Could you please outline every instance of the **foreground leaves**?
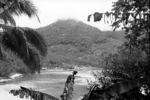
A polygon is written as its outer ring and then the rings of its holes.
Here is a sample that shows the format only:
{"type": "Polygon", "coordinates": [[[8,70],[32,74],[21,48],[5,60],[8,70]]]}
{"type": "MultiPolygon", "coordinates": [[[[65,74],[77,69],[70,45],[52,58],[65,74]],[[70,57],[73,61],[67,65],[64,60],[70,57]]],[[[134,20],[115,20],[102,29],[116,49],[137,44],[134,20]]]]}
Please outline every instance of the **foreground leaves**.
{"type": "Polygon", "coordinates": [[[150,77],[149,79],[150,73],[149,61],[150,55],[150,41],[149,43],[150,37],[150,0],[119,0],[116,2],[114,2],[112,11],[110,12],[103,13],[99,13],[97,17],[94,16],[95,13],[90,15],[93,15],[95,21],[101,21],[103,17],[105,22],[105,18],[107,18],[107,22],[111,23],[115,31],[118,28],[122,28],[125,32],[125,36],[127,40],[123,47],[125,47],[123,51],[117,53],[119,54],[109,56],[107,60],[105,65],[104,66],[104,70],[105,76],[110,77],[116,79],[114,78],[124,79],[122,80],[131,79],[137,81],[141,81],[141,77],[142,79],[142,84],[146,86],[146,94],[149,95],[150,93],[150,77]],[[102,14],[102,18],[101,17],[102,14]]]}
{"type": "Polygon", "coordinates": [[[3,27],[4,31],[2,34],[1,39],[1,43],[3,48],[7,50],[7,49],[12,51],[13,52],[22,59],[27,66],[31,69],[33,69],[31,70],[37,69],[39,70],[41,65],[40,64],[40,58],[39,54],[41,54],[42,56],[46,56],[47,52],[47,47],[46,42],[45,42],[43,37],[36,31],[32,29],[28,28],[14,27],[4,25],[0,25],[3,27]],[[39,53],[36,50],[36,48],[39,52],[39,53]]]}
{"type": "Polygon", "coordinates": [[[107,86],[100,86],[100,84],[95,84],[92,86],[91,87],[88,93],[84,95],[83,99],[81,100],[113,100],[111,99],[116,100],[149,100],[149,95],[145,96],[141,94],[140,89],[140,87],[135,83],[137,82],[129,80],[127,81],[122,81],[117,83],[111,84],[107,86]]]}
{"type": "Polygon", "coordinates": [[[35,16],[36,16],[40,23],[39,17],[37,15],[37,10],[33,3],[29,0],[1,0],[0,3],[0,19],[4,20],[5,25],[6,24],[10,24],[15,26],[16,25],[15,21],[13,17],[13,15],[18,15],[16,16],[23,14],[24,14],[30,17],[35,16]]]}
{"type": "Polygon", "coordinates": [[[20,87],[20,89],[18,90],[12,90],[9,92],[15,96],[19,96],[21,98],[25,98],[33,100],[59,100],[59,99],[55,97],[48,94],[33,90],[34,89],[29,89],[24,87],[20,87]]]}

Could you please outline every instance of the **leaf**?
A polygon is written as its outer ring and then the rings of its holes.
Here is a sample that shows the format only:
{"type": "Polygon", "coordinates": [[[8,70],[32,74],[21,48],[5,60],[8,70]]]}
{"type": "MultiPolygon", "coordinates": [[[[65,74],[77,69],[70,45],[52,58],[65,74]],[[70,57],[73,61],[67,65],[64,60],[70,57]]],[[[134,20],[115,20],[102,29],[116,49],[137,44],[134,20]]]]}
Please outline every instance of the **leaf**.
{"type": "Polygon", "coordinates": [[[40,57],[37,52],[38,51],[33,50],[29,44],[30,43],[34,46],[40,51],[43,56],[45,56],[47,53],[47,47],[45,42],[41,35],[39,35],[39,33],[29,28],[13,27],[5,25],[0,25],[1,26],[5,29],[4,30],[2,37],[2,43],[4,48],[7,49],[11,50],[12,51],[21,58],[31,71],[33,71],[33,72],[37,70],[39,73],[40,71],[41,66],[40,63],[40,57]]]}
{"type": "Polygon", "coordinates": [[[45,56],[47,53],[47,45],[43,37],[36,31],[30,28],[23,28],[24,34],[26,37],[27,41],[33,45],[40,51],[41,55],[45,56]]]}
{"type": "Polygon", "coordinates": [[[118,27],[119,29],[120,23],[123,21],[121,20],[117,20],[119,21],[115,21],[112,25],[113,28],[114,26],[114,30],[112,31],[115,31],[118,27]]]}
{"type": "Polygon", "coordinates": [[[18,29],[19,28],[13,28],[9,30],[8,30],[3,33],[2,39],[2,43],[5,48],[6,49],[10,49],[11,50],[21,58],[25,58],[23,57],[28,56],[27,46],[26,39],[25,39],[23,31],[18,29]]]}
{"type": "Polygon", "coordinates": [[[15,26],[16,26],[16,23],[12,15],[10,15],[7,11],[1,14],[0,15],[0,19],[2,19],[3,20],[5,24],[11,24],[15,26]]]}
{"type": "Polygon", "coordinates": [[[5,2],[5,6],[3,10],[0,14],[2,14],[6,12],[9,12],[7,13],[11,15],[8,16],[15,15],[19,15],[24,14],[28,16],[29,17],[36,16],[39,22],[40,22],[39,18],[37,14],[37,10],[33,3],[29,0],[7,0],[7,2],[5,2]]]}
{"type": "Polygon", "coordinates": [[[88,20],[86,21],[90,21],[90,19],[92,14],[91,13],[88,17],[88,20]]]}
{"type": "Polygon", "coordinates": [[[9,8],[8,12],[11,14],[17,14],[15,15],[25,14],[29,16],[30,17],[31,17],[37,14],[37,9],[36,8],[31,1],[27,0],[16,0],[15,3],[14,2],[10,8],[9,8]]]}
{"type": "Polygon", "coordinates": [[[94,21],[96,22],[97,21],[101,21],[102,17],[102,13],[95,12],[93,15],[94,15],[94,21]]]}
{"type": "Polygon", "coordinates": [[[40,61],[41,63],[40,58],[40,57],[37,52],[29,47],[28,48],[28,54],[27,58],[24,58],[23,60],[28,67],[31,71],[31,73],[35,73],[33,72],[38,71],[39,74],[40,72],[41,66],[40,61]]]}
{"type": "Polygon", "coordinates": [[[21,85],[20,89],[16,90],[10,90],[9,94],[10,93],[13,94],[15,96],[19,96],[20,98],[24,98],[24,97],[28,98],[29,97],[33,100],[59,100],[59,99],[51,95],[45,93],[39,92],[41,91],[36,91],[32,89],[27,89],[29,88],[23,87],[21,85]]]}
{"type": "Polygon", "coordinates": [[[111,13],[107,12],[104,14],[108,17],[110,17],[111,13]]]}

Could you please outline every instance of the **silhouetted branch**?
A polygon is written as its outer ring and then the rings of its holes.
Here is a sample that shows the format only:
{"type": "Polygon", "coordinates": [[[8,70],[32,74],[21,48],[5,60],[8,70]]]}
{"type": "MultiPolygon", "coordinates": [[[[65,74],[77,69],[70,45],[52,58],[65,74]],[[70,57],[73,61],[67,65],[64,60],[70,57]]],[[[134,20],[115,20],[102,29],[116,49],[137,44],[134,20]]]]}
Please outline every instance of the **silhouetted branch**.
{"type": "Polygon", "coordinates": [[[28,98],[32,100],[59,100],[59,99],[55,97],[48,94],[33,90],[34,89],[29,89],[24,87],[20,87],[20,89],[18,90],[12,90],[9,92],[15,96],[19,96],[21,98],[28,98]]]}

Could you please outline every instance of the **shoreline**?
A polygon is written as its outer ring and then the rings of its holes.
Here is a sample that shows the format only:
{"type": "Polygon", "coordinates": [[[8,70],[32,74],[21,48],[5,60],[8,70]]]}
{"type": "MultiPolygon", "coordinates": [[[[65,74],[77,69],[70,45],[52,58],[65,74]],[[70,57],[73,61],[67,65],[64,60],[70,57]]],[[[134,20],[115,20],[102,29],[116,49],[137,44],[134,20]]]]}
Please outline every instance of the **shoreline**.
{"type": "MultiPolygon", "coordinates": [[[[22,86],[29,88],[33,88],[34,89],[42,92],[46,92],[48,93],[57,97],[58,95],[59,94],[61,94],[62,90],[60,89],[63,89],[65,81],[66,81],[66,77],[70,74],[71,74],[73,70],[61,70],[58,69],[52,70],[53,69],[49,70],[43,70],[42,69],[41,74],[34,75],[32,80],[25,79],[23,78],[30,77],[30,75],[24,76],[23,74],[21,77],[18,75],[14,75],[17,76],[13,78],[6,82],[7,83],[0,84],[0,97],[4,98],[0,100],[28,100],[26,99],[21,99],[16,97],[11,94],[9,94],[9,91],[12,89],[19,89],[21,85],[22,86]],[[46,80],[42,78],[43,81],[38,80],[34,79],[35,76],[41,77],[39,76],[46,76],[44,75],[48,75],[52,76],[48,78],[53,78],[50,80],[46,80]],[[50,84],[47,86],[51,86],[49,88],[43,87],[39,87],[39,83],[40,84],[43,86],[43,84],[50,84]],[[55,93],[53,94],[54,91],[52,90],[56,87],[58,90],[59,88],[59,93],[56,90],[57,96],[55,94],[55,93]],[[63,76],[63,79],[61,80],[60,76],[63,76]],[[54,76],[58,76],[56,77],[54,78],[54,76]],[[56,81],[55,79],[56,78],[56,81]],[[43,82],[45,83],[42,83],[43,82]]],[[[86,87],[88,85],[87,80],[94,80],[94,78],[92,74],[93,70],[86,68],[88,69],[79,71],[78,72],[77,76],[76,74],[75,84],[76,89],[76,93],[80,92],[80,88],[86,87]]],[[[83,93],[82,91],[82,94],[86,91],[83,89],[82,89],[83,93]]],[[[79,97],[80,99],[81,95],[78,95],[79,97]]],[[[77,100],[77,98],[76,98],[72,100],[77,100]]],[[[78,96],[76,94],[76,97],[78,96]]],[[[97,71],[96,69],[95,71],[97,71]]]]}
{"type": "Polygon", "coordinates": [[[0,85],[6,84],[12,81],[15,81],[15,79],[21,78],[25,75],[18,73],[14,73],[10,74],[11,75],[7,78],[3,77],[0,78],[0,85]]]}

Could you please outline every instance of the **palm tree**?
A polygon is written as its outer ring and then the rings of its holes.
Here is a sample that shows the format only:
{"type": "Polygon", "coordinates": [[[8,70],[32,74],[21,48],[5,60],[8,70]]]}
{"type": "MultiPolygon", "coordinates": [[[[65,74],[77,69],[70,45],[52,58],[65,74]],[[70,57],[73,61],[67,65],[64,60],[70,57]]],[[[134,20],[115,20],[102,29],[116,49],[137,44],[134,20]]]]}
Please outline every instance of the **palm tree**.
{"type": "Polygon", "coordinates": [[[3,57],[3,53],[2,48],[10,50],[23,60],[23,61],[28,67],[30,69],[34,72],[37,68],[39,72],[40,64],[40,54],[43,56],[45,56],[47,52],[47,46],[42,36],[36,31],[30,28],[24,27],[16,27],[16,25],[13,15],[17,15],[18,16],[22,14],[24,14],[30,17],[35,16],[36,16],[39,21],[38,15],[37,17],[37,12],[36,8],[31,1],[27,0],[0,0],[0,18],[3,22],[0,26],[1,30],[0,35],[0,55],[1,59],[3,57]],[[39,52],[39,53],[37,52],[38,50],[39,52]],[[36,47],[36,51],[35,49],[36,47]]]}

